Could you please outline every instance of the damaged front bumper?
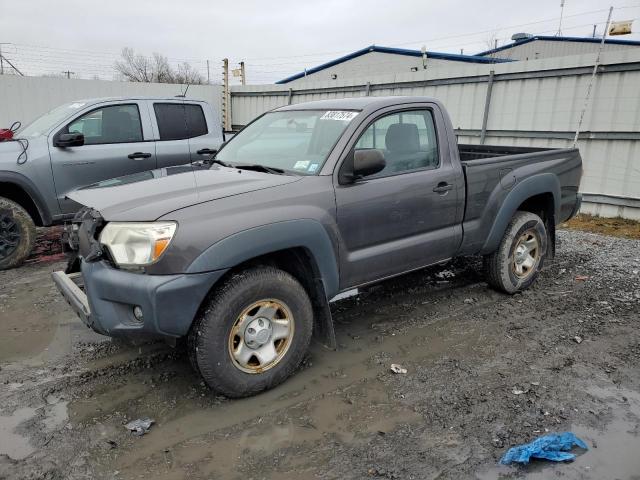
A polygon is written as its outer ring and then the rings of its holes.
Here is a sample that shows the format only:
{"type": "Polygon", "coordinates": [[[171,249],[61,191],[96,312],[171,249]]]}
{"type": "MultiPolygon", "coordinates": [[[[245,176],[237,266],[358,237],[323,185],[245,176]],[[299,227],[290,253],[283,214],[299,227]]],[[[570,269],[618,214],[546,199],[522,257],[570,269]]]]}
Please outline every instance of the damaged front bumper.
{"type": "Polygon", "coordinates": [[[73,262],[75,273],[57,271],[52,274],[54,283],[71,308],[86,325],[99,333],[110,336],[179,337],[186,335],[201,304],[208,292],[227,270],[220,270],[196,274],[152,275],[137,271],[131,271],[118,268],[106,259],[97,238],[104,221],[98,212],[88,208],[80,211],[76,216],[68,245],[77,252],[78,260],[73,262]]]}
{"type": "Polygon", "coordinates": [[[82,288],[82,278],[81,273],[66,274],[64,271],[56,271],[52,273],[52,278],[56,286],[72,309],[85,324],[90,326],[91,311],[89,305],[87,297],[82,288]]]}
{"type": "Polygon", "coordinates": [[[52,277],[57,288],[73,310],[84,323],[95,331],[108,336],[181,337],[187,334],[202,302],[211,288],[228,270],[223,270],[194,274],[158,275],[150,275],[122,270],[115,268],[105,261],[86,262],[81,260],[81,274],[67,274],[61,271],[53,272],[52,277]]]}

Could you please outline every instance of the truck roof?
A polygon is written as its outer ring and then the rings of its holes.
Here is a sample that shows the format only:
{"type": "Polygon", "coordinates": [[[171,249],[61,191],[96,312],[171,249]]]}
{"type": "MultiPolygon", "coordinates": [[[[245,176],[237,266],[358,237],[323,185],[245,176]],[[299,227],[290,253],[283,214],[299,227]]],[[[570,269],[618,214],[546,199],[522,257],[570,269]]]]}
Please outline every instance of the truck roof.
{"type": "Polygon", "coordinates": [[[314,109],[325,110],[363,110],[371,111],[390,106],[413,103],[423,103],[427,102],[442,105],[437,99],[431,97],[417,96],[395,96],[375,97],[369,96],[367,97],[356,97],[336,99],[331,99],[314,101],[291,105],[284,106],[276,109],[276,111],[299,110],[310,110],[314,109]]]}
{"type": "Polygon", "coordinates": [[[192,102],[200,102],[204,103],[206,101],[203,100],[173,96],[153,96],[134,95],[130,96],[99,97],[93,98],[79,99],[69,103],[75,102],[89,104],[96,104],[105,102],[120,101],[143,100],[168,101],[184,100],[192,102]]]}

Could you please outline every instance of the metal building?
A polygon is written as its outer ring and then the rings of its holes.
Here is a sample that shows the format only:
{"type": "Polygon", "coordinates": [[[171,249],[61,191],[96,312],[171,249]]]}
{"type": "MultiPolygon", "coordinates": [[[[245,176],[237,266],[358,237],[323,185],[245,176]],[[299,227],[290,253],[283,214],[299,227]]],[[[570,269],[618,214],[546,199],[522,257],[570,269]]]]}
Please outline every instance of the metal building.
{"type": "MultiPolygon", "coordinates": [[[[549,36],[533,35],[523,33],[512,36],[514,42],[506,45],[479,53],[476,55],[485,58],[521,60],[531,60],[594,53],[600,48],[601,38],[549,36]]],[[[612,39],[605,39],[604,52],[615,51],[629,51],[639,49],[640,41],[636,41],[612,39]]]]}
{"type": "Polygon", "coordinates": [[[472,64],[478,64],[499,63],[509,61],[501,58],[483,57],[472,55],[464,55],[385,47],[372,45],[321,65],[306,70],[276,82],[276,84],[285,84],[298,85],[311,81],[315,82],[319,81],[342,80],[385,74],[390,72],[397,73],[416,73],[424,70],[445,67],[449,68],[456,65],[465,66],[472,64]]]}

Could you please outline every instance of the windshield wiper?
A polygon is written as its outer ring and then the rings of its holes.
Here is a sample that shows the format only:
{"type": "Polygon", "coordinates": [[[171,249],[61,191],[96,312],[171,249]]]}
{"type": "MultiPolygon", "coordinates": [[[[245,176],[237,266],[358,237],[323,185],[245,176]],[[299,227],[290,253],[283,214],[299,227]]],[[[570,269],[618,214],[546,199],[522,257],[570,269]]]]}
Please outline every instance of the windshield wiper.
{"type": "Polygon", "coordinates": [[[213,164],[217,164],[222,166],[225,167],[230,167],[232,166],[220,160],[213,158],[214,159],[205,160],[205,163],[213,164]]]}
{"type": "Polygon", "coordinates": [[[235,168],[245,170],[257,171],[262,172],[280,175],[285,174],[285,170],[279,168],[266,166],[261,164],[235,164],[231,165],[227,165],[235,168]]]}

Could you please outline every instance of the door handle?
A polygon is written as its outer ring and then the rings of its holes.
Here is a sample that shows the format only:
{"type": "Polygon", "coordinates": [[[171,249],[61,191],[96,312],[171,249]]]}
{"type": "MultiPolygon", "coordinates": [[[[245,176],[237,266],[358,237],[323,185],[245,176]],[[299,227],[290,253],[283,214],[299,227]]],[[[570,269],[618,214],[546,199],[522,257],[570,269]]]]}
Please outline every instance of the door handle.
{"type": "Polygon", "coordinates": [[[201,149],[196,152],[199,155],[212,155],[217,153],[217,150],[215,149],[203,148],[205,149],[201,149]]]}
{"type": "Polygon", "coordinates": [[[439,182],[437,186],[433,188],[433,191],[440,194],[445,194],[449,191],[453,189],[453,185],[449,184],[445,182],[439,182]]]}
{"type": "Polygon", "coordinates": [[[137,152],[136,152],[128,155],[128,158],[131,159],[144,159],[149,158],[152,156],[151,153],[137,152]]]}

